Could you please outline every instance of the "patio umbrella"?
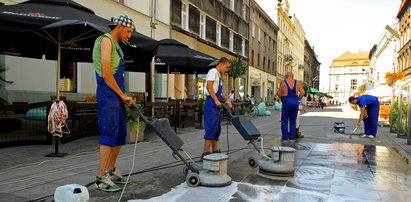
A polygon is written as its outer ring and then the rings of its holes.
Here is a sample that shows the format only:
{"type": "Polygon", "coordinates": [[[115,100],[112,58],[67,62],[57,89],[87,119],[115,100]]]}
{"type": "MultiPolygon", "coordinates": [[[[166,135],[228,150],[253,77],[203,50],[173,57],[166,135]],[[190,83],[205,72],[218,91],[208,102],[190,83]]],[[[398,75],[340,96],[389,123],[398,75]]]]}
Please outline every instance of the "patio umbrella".
{"type": "MultiPolygon", "coordinates": [[[[42,58],[44,54],[46,59],[57,60],[57,97],[59,97],[60,62],[62,57],[69,61],[84,62],[92,62],[92,51],[95,39],[100,35],[110,30],[107,25],[112,23],[105,19],[95,15],[93,11],[81,5],[70,0],[32,0],[19,4],[0,7],[0,33],[4,36],[8,36],[0,38],[0,53],[8,55],[35,58],[42,58]]],[[[125,57],[129,60],[136,62],[149,62],[156,51],[158,46],[158,42],[134,31],[129,45],[120,43],[125,52],[125,57]]]]}
{"type": "Polygon", "coordinates": [[[321,93],[321,92],[314,88],[309,88],[307,92],[310,93],[312,93],[316,94],[321,93]]]}
{"type": "Polygon", "coordinates": [[[165,73],[170,72],[170,73],[193,74],[206,74],[211,67],[207,66],[211,63],[217,59],[206,54],[190,48],[186,45],[176,40],[172,39],[164,39],[159,41],[159,46],[157,54],[155,56],[155,61],[158,66],[156,69],[158,73],[165,73]],[[170,69],[160,67],[160,65],[164,65],[169,67],[170,69]]]}
{"type": "Polygon", "coordinates": [[[367,91],[369,95],[372,95],[378,97],[390,97],[392,94],[392,87],[391,87],[387,85],[380,85],[376,86],[376,87],[372,89],[367,91]]]}

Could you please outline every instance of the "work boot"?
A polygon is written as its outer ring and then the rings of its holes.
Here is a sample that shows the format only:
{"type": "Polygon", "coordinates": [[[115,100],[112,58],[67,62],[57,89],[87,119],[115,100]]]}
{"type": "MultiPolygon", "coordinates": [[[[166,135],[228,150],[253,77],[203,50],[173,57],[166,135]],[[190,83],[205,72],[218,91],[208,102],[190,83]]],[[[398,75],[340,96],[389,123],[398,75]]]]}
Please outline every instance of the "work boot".
{"type": "Polygon", "coordinates": [[[113,192],[118,191],[122,189],[123,188],[115,184],[110,180],[110,176],[109,173],[106,172],[103,176],[99,177],[96,177],[95,181],[95,185],[97,189],[108,192],[113,192]]]}
{"type": "Polygon", "coordinates": [[[203,152],[201,156],[200,160],[203,161],[204,156],[211,154],[210,152],[203,152]]]}
{"type": "Polygon", "coordinates": [[[128,180],[122,176],[118,170],[118,169],[115,168],[112,170],[107,171],[107,174],[108,172],[110,176],[110,180],[115,183],[119,184],[123,184],[130,183],[130,180],[128,180]]]}

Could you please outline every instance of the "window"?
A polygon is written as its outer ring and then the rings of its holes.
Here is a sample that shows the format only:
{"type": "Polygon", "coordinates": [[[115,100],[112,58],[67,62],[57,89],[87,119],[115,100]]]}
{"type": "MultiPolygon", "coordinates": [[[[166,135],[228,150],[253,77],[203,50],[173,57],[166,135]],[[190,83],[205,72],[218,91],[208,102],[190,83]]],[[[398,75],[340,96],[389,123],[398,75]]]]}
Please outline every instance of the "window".
{"type": "Polygon", "coordinates": [[[255,23],[252,23],[252,36],[254,39],[255,35],[255,23]]]}
{"type": "Polygon", "coordinates": [[[266,57],[263,57],[263,68],[265,71],[266,67],[266,57]]]}
{"type": "Polygon", "coordinates": [[[235,0],[230,0],[230,9],[233,11],[235,11],[235,0]]]}
{"type": "Polygon", "coordinates": [[[258,42],[262,41],[261,40],[261,31],[258,27],[258,42]]]}
{"type": "Polygon", "coordinates": [[[181,27],[182,27],[182,15],[183,17],[182,10],[182,2],[180,1],[172,1],[171,7],[172,5],[171,14],[171,20],[173,24],[178,25],[181,27]]]}
{"type": "Polygon", "coordinates": [[[210,19],[207,15],[206,20],[206,38],[207,40],[215,43],[216,41],[216,21],[211,18],[210,19]]]}
{"type": "Polygon", "coordinates": [[[251,66],[254,66],[254,50],[252,50],[251,53],[251,66]]]}
{"type": "Polygon", "coordinates": [[[352,90],[356,90],[357,88],[357,79],[351,79],[351,88],[352,90]]]}
{"type": "Polygon", "coordinates": [[[245,56],[246,53],[245,48],[246,50],[245,40],[246,39],[242,38],[241,53],[241,55],[245,56]]]}
{"type": "Polygon", "coordinates": [[[222,24],[218,23],[216,25],[216,44],[219,46],[221,46],[221,25],[222,24]]]}
{"type": "Polygon", "coordinates": [[[258,68],[260,65],[260,54],[258,53],[257,61],[258,59],[257,64],[258,68]]]}
{"type": "Polygon", "coordinates": [[[188,5],[186,3],[182,3],[181,19],[182,20],[181,23],[183,29],[187,31],[188,31],[188,11],[189,13],[188,9],[188,5]]]}
{"type": "Polygon", "coordinates": [[[113,0],[115,1],[122,4],[125,4],[124,0],[113,0]]]}
{"type": "Polygon", "coordinates": [[[200,14],[200,38],[205,39],[206,37],[206,16],[204,14],[200,14]]]}
{"type": "Polygon", "coordinates": [[[234,34],[231,30],[229,36],[229,49],[230,51],[234,51],[234,34]]]}
{"type": "Polygon", "coordinates": [[[246,19],[247,15],[247,7],[245,3],[243,3],[242,8],[242,15],[243,19],[246,19]]]}
{"type": "Polygon", "coordinates": [[[200,13],[198,9],[191,5],[189,5],[189,31],[196,34],[200,35],[199,30],[200,32],[200,13]]]}
{"type": "Polygon", "coordinates": [[[226,27],[222,25],[221,26],[221,46],[227,49],[229,49],[230,41],[230,30],[226,27]]]}

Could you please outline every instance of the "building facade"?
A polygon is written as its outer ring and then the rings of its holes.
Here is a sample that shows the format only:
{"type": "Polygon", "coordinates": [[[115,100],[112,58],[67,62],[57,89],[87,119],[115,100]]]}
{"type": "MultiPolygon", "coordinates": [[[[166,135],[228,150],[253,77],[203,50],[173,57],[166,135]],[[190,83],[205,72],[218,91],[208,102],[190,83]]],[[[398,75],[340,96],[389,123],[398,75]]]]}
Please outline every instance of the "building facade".
{"type": "Polygon", "coordinates": [[[250,27],[249,44],[249,57],[248,88],[247,94],[254,97],[261,98],[266,101],[272,101],[276,92],[275,77],[277,69],[277,37],[279,28],[255,1],[256,0],[250,0],[250,19],[249,23],[250,27]]]}
{"type": "Polygon", "coordinates": [[[278,35],[278,42],[277,63],[278,71],[276,72],[277,88],[283,79],[284,80],[287,72],[292,72],[292,68],[294,60],[293,51],[292,51],[294,46],[293,41],[293,33],[296,27],[293,25],[289,11],[290,6],[287,0],[283,1],[279,1],[277,11],[277,20],[276,24],[277,24],[279,28],[278,35]]]}
{"type": "Polygon", "coordinates": [[[398,64],[395,70],[395,72],[405,71],[408,80],[410,78],[411,70],[411,38],[410,19],[411,11],[410,7],[411,3],[411,0],[402,0],[402,2],[399,10],[397,16],[398,21],[399,19],[398,31],[399,29],[399,45],[397,54],[397,62],[398,64]]]}
{"type": "MultiPolygon", "coordinates": [[[[191,48],[207,54],[216,58],[226,57],[230,59],[237,58],[247,60],[248,56],[249,12],[249,0],[211,0],[207,1],[191,0],[171,0],[171,38],[175,39],[187,45],[191,48]]],[[[177,88],[185,87],[189,97],[198,95],[203,93],[205,88],[204,78],[198,78],[193,75],[176,75],[175,82],[177,88]]],[[[227,95],[235,84],[237,90],[241,88],[240,84],[244,84],[244,78],[237,79],[235,83],[226,76],[224,78],[224,91],[227,95]]]]}
{"type": "Polygon", "coordinates": [[[334,59],[330,67],[329,82],[329,94],[340,102],[345,103],[350,96],[354,95],[354,93],[358,92],[358,87],[361,85],[366,84],[367,80],[367,74],[370,64],[369,55],[370,51],[361,51],[357,53],[352,53],[348,51],[340,56],[334,59]]]}
{"type": "Polygon", "coordinates": [[[372,88],[382,84],[386,83],[384,76],[388,72],[393,72],[397,64],[397,49],[398,35],[396,34],[398,29],[398,23],[396,23],[387,28],[384,29],[377,43],[373,47],[370,52],[370,68],[367,75],[368,79],[368,83],[373,84],[367,88],[372,88]]]}
{"type": "Polygon", "coordinates": [[[304,73],[303,78],[304,76],[303,83],[304,85],[309,86],[313,88],[315,88],[319,90],[319,74],[320,64],[322,64],[318,61],[317,56],[313,48],[308,41],[309,40],[305,40],[304,59],[304,73]]]}
{"type": "Polygon", "coordinates": [[[295,28],[293,34],[293,43],[294,45],[292,50],[293,54],[294,60],[292,64],[292,71],[294,74],[295,79],[299,80],[303,82],[304,80],[304,62],[305,42],[305,32],[302,26],[296,16],[295,14],[292,19],[293,19],[293,24],[295,28]]]}

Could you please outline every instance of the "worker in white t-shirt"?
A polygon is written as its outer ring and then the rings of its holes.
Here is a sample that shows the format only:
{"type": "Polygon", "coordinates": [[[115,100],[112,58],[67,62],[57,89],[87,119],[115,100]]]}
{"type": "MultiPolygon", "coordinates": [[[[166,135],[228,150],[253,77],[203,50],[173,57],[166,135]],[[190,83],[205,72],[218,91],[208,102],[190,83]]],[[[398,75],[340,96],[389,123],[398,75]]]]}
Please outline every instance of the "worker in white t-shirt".
{"type": "Polygon", "coordinates": [[[224,101],[230,109],[232,107],[232,103],[223,92],[223,85],[222,74],[226,73],[229,69],[230,63],[228,59],[224,57],[222,57],[217,64],[216,68],[210,69],[206,77],[206,98],[204,116],[204,121],[205,133],[204,138],[205,140],[203,153],[201,159],[206,155],[210,154],[210,145],[212,149],[212,153],[216,153],[220,152],[218,145],[219,137],[221,130],[221,126],[220,109],[223,104],[219,101],[224,101]]]}

